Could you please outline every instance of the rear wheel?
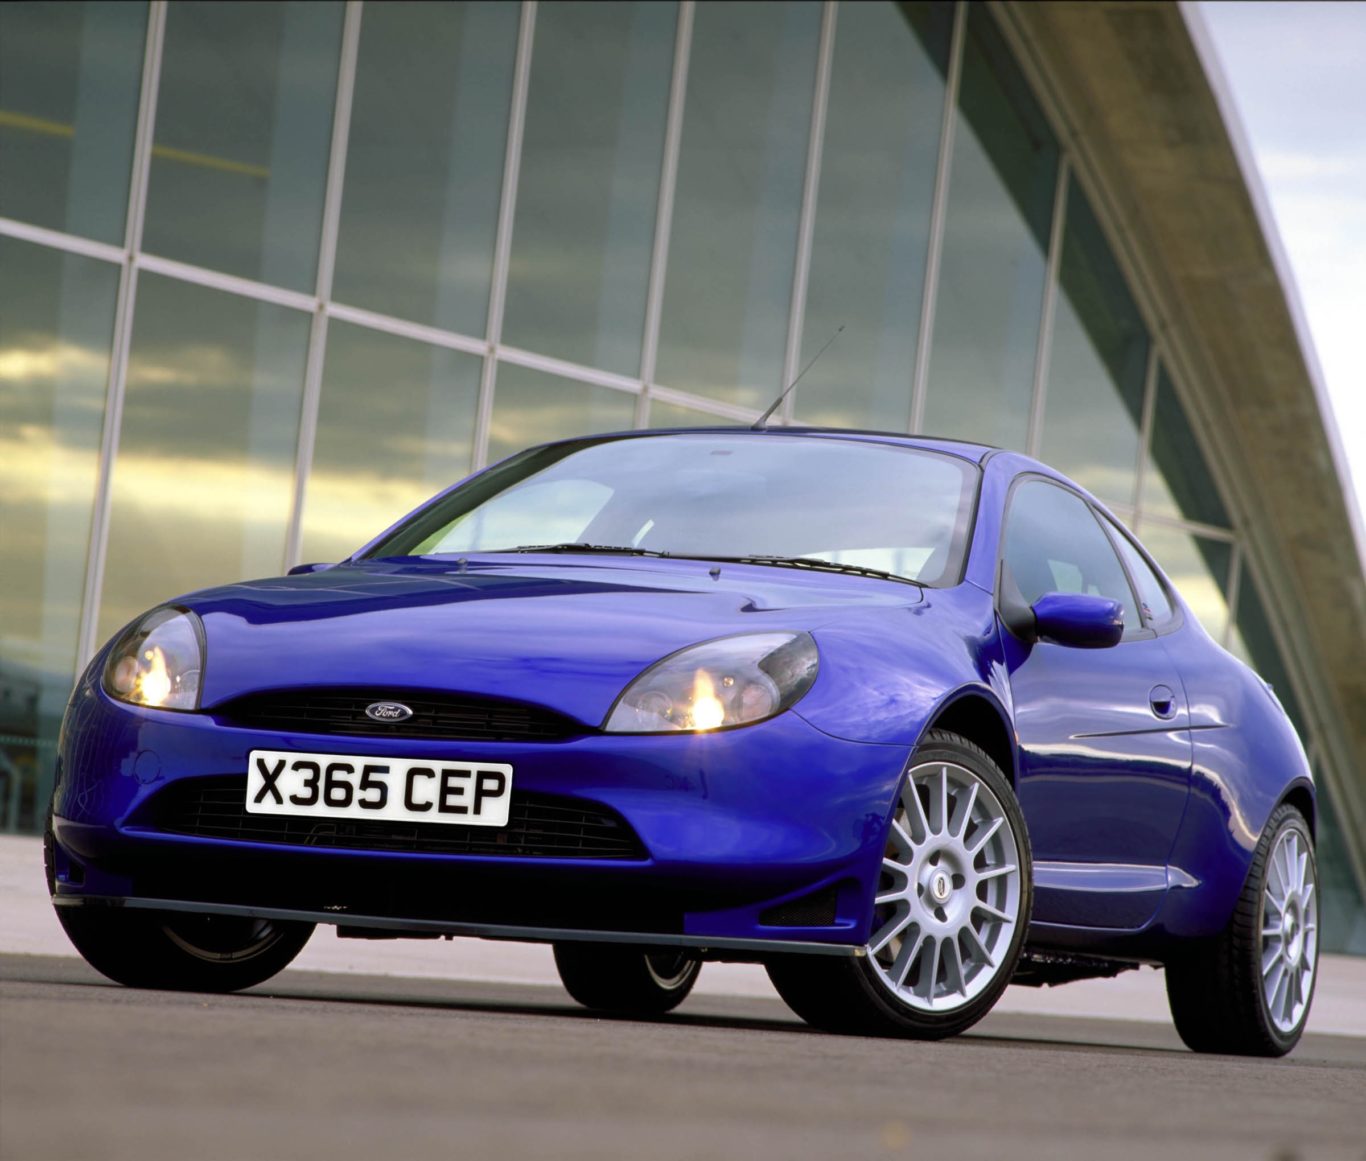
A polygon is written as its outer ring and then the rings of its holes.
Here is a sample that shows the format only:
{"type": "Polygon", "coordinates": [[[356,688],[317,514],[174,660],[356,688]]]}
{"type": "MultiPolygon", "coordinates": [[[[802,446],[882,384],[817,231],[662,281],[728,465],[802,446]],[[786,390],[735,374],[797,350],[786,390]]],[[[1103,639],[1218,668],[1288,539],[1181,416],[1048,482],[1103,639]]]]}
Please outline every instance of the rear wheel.
{"type": "Polygon", "coordinates": [[[1305,819],[1295,807],[1285,803],[1272,814],[1256,850],[1240,899],[1227,928],[1220,936],[1167,963],[1165,975],[1169,1002],[1177,1032],[1193,1051],[1278,1057],[1292,1050],[1302,1034],[1312,1000],[1318,961],[1318,913],[1316,864],[1312,837],[1305,819]]]}
{"type": "Polygon", "coordinates": [[[962,1032],[988,1012],[1010,980],[1021,951],[1032,903],[1030,851],[1024,820],[1007,779],[983,750],[954,734],[934,730],[926,736],[903,783],[889,831],[874,903],[872,936],[861,957],[839,958],[792,956],[771,960],[768,973],[783,999],[810,1024],[834,1031],[938,1039],[962,1032]]]}
{"type": "Polygon", "coordinates": [[[701,969],[701,961],[684,951],[666,950],[646,951],[635,947],[605,944],[558,943],[553,946],[556,966],[563,984],[571,996],[585,1007],[618,1014],[651,1015],[670,1011],[683,1001],[692,990],[701,969]]]}

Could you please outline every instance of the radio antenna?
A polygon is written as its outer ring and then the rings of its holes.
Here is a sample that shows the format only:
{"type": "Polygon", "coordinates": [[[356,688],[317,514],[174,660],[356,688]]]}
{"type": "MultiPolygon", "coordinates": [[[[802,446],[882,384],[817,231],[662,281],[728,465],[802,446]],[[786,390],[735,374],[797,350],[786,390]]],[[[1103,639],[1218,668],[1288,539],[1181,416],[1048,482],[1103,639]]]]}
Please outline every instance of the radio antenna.
{"type": "Polygon", "coordinates": [[[782,404],[787,397],[810,370],[845,328],[845,324],[841,324],[820,349],[796,377],[752,426],[751,430],[764,430],[767,421],[782,404]]]}

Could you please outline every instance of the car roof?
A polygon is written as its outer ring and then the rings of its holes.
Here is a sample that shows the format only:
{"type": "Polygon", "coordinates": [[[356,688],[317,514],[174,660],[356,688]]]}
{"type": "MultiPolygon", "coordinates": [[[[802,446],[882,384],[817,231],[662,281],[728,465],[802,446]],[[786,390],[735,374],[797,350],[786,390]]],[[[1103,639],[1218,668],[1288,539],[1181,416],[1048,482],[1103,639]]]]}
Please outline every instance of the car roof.
{"type": "Polygon", "coordinates": [[[1001,449],[989,445],[967,441],[886,431],[806,426],[781,426],[756,429],[749,426],[714,426],[667,428],[623,431],[553,442],[605,442],[623,439],[685,434],[701,434],[752,437],[757,439],[799,436],[862,442],[886,443],[950,454],[979,464],[989,455],[1001,449]]]}

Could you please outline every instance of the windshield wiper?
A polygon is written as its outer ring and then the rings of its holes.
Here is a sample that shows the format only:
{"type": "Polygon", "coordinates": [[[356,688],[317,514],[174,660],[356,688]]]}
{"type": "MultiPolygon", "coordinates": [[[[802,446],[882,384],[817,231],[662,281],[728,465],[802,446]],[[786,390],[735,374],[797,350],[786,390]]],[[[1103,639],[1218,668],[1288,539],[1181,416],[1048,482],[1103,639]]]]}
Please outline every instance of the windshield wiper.
{"type": "Polygon", "coordinates": [[[509,553],[569,553],[619,555],[700,560],[721,563],[739,563],[777,566],[866,576],[925,587],[924,583],[905,576],[869,566],[831,561],[815,558],[760,554],[750,554],[734,556],[679,554],[630,546],[601,545],[584,542],[561,542],[541,545],[525,545],[493,550],[481,550],[490,554],[509,553]]]}
{"type": "Polygon", "coordinates": [[[599,545],[582,542],[562,542],[542,545],[527,545],[495,550],[484,550],[495,553],[591,553],[659,557],[669,557],[671,553],[628,546],[599,545]]]}
{"type": "Polygon", "coordinates": [[[913,585],[924,588],[924,583],[902,575],[871,567],[851,563],[835,562],[818,558],[784,556],[780,555],[751,554],[735,556],[708,556],[704,559],[725,563],[740,563],[766,565],[835,572],[873,577],[913,585]]]}

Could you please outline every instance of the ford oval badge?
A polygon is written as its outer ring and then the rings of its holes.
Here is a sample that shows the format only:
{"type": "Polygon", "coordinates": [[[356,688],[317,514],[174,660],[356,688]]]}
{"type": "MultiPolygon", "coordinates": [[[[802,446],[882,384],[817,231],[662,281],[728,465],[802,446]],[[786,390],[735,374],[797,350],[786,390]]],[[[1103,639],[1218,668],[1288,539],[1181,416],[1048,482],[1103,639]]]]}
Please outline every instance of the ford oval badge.
{"type": "Polygon", "coordinates": [[[366,707],[365,712],[366,716],[376,721],[383,722],[402,722],[412,717],[414,711],[404,704],[393,701],[379,701],[366,707]]]}

